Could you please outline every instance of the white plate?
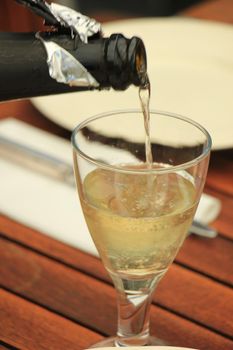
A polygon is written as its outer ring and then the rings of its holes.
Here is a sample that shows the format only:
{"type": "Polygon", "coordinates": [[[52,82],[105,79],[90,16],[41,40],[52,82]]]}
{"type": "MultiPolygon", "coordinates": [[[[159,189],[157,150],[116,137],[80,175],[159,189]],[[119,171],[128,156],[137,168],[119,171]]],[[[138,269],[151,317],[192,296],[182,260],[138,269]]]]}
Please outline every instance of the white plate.
{"type": "MultiPolygon", "coordinates": [[[[200,20],[177,17],[163,19],[153,18],[111,22],[104,25],[103,29],[106,36],[114,32],[120,32],[129,37],[135,35],[139,36],[145,41],[148,57],[148,69],[152,87],[151,108],[164,110],[185,115],[197,121],[207,128],[213,139],[213,149],[233,148],[233,26],[200,20]]],[[[123,92],[109,91],[93,91],[34,98],[33,103],[43,114],[55,122],[71,130],[80,122],[90,116],[109,110],[139,107],[138,91],[136,87],[132,87],[123,92]]]]}

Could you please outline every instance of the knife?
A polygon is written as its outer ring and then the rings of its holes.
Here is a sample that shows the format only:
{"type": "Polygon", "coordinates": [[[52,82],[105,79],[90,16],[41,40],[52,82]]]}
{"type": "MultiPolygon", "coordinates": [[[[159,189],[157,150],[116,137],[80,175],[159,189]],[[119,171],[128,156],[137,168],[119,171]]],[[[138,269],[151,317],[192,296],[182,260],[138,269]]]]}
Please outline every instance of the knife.
{"type": "Polygon", "coordinates": [[[12,140],[0,135],[0,156],[5,159],[13,162],[30,169],[43,175],[51,177],[57,180],[65,183],[71,186],[75,186],[75,180],[73,171],[73,167],[68,163],[60,159],[48,154],[39,151],[12,140]]]}
{"type": "MultiPolygon", "coordinates": [[[[62,160],[51,155],[49,155],[22,144],[9,139],[5,137],[0,135],[0,156],[6,160],[11,161],[36,172],[49,177],[73,187],[75,187],[75,180],[73,171],[73,167],[68,163],[62,160]]],[[[194,220],[190,228],[189,233],[208,238],[215,238],[217,235],[217,231],[214,229],[194,220]]]]}

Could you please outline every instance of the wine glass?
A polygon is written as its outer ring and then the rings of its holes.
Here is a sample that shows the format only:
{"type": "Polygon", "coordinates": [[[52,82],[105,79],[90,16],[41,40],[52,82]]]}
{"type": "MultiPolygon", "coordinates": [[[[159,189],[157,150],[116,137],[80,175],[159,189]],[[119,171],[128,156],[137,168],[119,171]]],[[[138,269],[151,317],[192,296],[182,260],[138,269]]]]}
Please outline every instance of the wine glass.
{"type": "Polygon", "coordinates": [[[83,211],[90,233],[105,267],[110,275],[117,291],[118,311],[118,326],[117,335],[93,346],[98,347],[141,346],[162,344],[157,338],[150,336],[149,329],[149,309],[155,288],[174,259],[187,234],[202,192],[207,172],[211,143],[211,139],[207,131],[200,124],[178,115],[157,111],[150,111],[150,134],[153,158],[153,165],[147,164],[145,154],[145,134],[143,117],[141,110],[124,110],[106,113],[89,118],[76,127],[72,135],[72,141],[74,157],[74,165],[77,187],[83,211]]]}

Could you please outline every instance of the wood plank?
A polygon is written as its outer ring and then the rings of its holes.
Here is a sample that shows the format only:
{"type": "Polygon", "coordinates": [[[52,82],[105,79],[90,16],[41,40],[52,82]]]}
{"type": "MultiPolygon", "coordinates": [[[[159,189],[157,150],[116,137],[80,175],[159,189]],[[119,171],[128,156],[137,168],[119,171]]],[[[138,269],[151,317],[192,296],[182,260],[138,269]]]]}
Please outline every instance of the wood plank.
{"type": "Polygon", "coordinates": [[[214,191],[218,191],[227,195],[227,196],[231,196],[232,199],[233,197],[233,162],[225,159],[221,157],[217,154],[214,154],[211,160],[209,169],[206,183],[208,187],[214,189],[214,191]]]}
{"type": "Polygon", "coordinates": [[[92,274],[97,277],[101,279],[102,278],[106,279],[108,275],[102,264],[100,263],[99,259],[91,255],[87,254],[82,251],[61,242],[38,232],[5,216],[0,215],[0,234],[2,233],[11,239],[21,243],[42,253],[48,255],[61,262],[78,269],[81,271],[92,274]]]}
{"type": "Polygon", "coordinates": [[[200,238],[192,235],[187,238],[179,252],[176,259],[177,262],[209,276],[231,286],[233,285],[233,275],[232,271],[233,261],[233,243],[221,237],[218,237],[214,239],[210,239],[200,238]]]}
{"type": "Polygon", "coordinates": [[[204,324],[221,332],[228,334],[230,338],[233,334],[233,320],[232,316],[233,310],[233,290],[227,287],[223,287],[222,285],[202,276],[197,273],[188,270],[177,265],[173,264],[165,276],[160,283],[155,294],[155,301],[169,309],[170,309],[188,318],[191,318],[197,322],[204,324]],[[218,314],[223,312],[223,318],[218,314]]]}
{"type": "Polygon", "coordinates": [[[194,17],[202,19],[208,19],[230,24],[233,23],[233,4],[232,0],[213,0],[211,1],[207,1],[203,3],[203,1],[202,1],[198,4],[191,7],[184,11],[183,14],[186,16],[194,17]]]}
{"type": "Polygon", "coordinates": [[[0,289],[0,316],[1,322],[0,333],[0,337],[4,342],[9,343],[21,349],[36,350],[65,350],[63,349],[75,350],[79,349],[81,350],[98,341],[103,337],[79,325],[27,301],[4,290],[0,289]]]}
{"type": "MultiPolygon", "coordinates": [[[[111,286],[69,268],[10,242],[1,240],[0,245],[0,284],[6,288],[48,308],[88,326],[92,327],[97,331],[114,335],[116,323],[115,291],[111,286]]],[[[192,291],[191,295],[193,305],[200,305],[199,300],[202,296],[201,290],[210,295],[211,304],[206,303],[193,318],[191,306],[186,312],[186,303],[190,303],[190,298],[185,302],[181,303],[181,309],[175,310],[191,319],[198,317],[196,321],[220,332],[228,334],[230,330],[230,323],[224,321],[231,316],[232,294],[228,293],[230,289],[213,282],[209,283],[204,277],[190,275],[193,281],[191,287],[187,289],[187,283],[188,277],[178,265],[175,269],[171,268],[172,279],[170,288],[162,288],[159,301],[163,307],[169,307],[173,305],[174,295],[173,297],[174,286],[184,286],[188,294],[192,291]],[[213,299],[216,307],[214,316],[212,311],[213,299]],[[225,307],[220,301],[225,300],[225,307]],[[165,298],[160,297],[164,294],[165,298]],[[200,289],[200,280],[202,288],[200,289]]],[[[194,344],[199,348],[207,349],[211,338],[211,344],[224,344],[224,349],[228,349],[233,343],[218,334],[197,325],[174,314],[168,312],[153,305],[151,314],[152,320],[152,329],[156,329],[158,336],[163,338],[175,345],[190,346],[194,344]]],[[[216,349],[212,345],[211,350],[216,349]]]]}
{"type": "Polygon", "coordinates": [[[7,31],[5,30],[9,29],[8,22],[8,11],[6,1],[2,1],[0,5],[1,10],[0,13],[0,31],[7,31]]]}
{"type": "MultiPolygon", "coordinates": [[[[72,319],[79,321],[83,324],[90,324],[90,322],[96,325],[94,330],[102,332],[105,328],[106,319],[101,315],[102,311],[93,313],[93,298],[102,300],[102,310],[111,308],[111,301],[109,305],[108,300],[113,300],[114,296],[114,292],[113,288],[107,289],[104,301],[101,296],[102,286],[101,282],[69,268],[60,263],[55,262],[46,257],[41,256],[10,242],[0,240],[0,285],[21,295],[54,310],[72,319]]],[[[115,330],[110,324],[106,326],[108,333],[115,330]]]]}
{"type": "Polygon", "coordinates": [[[32,13],[29,9],[24,6],[21,6],[14,1],[5,0],[1,0],[0,5],[0,24],[2,19],[5,17],[4,27],[0,29],[3,29],[6,31],[37,31],[43,28],[43,19],[32,13]],[[3,15],[1,18],[1,13],[3,15]]]}
{"type": "Polygon", "coordinates": [[[15,118],[30,124],[43,130],[48,131],[54,134],[65,138],[70,139],[71,132],[56,124],[44,116],[33,106],[29,100],[19,100],[11,102],[0,102],[0,120],[13,116],[15,118]]]}
{"type": "MultiPolygon", "coordinates": [[[[51,238],[39,233],[4,216],[0,216],[0,228],[1,232],[8,237],[40,251],[50,256],[74,267],[78,269],[101,279],[108,280],[107,273],[103,267],[95,257],[91,257],[79,250],[64,244],[51,238]]],[[[227,241],[220,237],[213,239],[204,239],[192,235],[187,238],[177,257],[176,261],[179,263],[184,264],[197,271],[199,271],[213,278],[228,284],[232,284],[232,260],[233,242],[227,241]]]]}

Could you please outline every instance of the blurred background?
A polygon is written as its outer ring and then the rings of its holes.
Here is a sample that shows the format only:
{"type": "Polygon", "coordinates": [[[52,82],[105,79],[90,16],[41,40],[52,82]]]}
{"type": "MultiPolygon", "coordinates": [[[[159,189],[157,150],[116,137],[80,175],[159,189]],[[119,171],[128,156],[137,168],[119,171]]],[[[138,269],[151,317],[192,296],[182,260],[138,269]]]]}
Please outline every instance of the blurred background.
{"type": "Polygon", "coordinates": [[[76,6],[83,12],[89,13],[101,11],[113,11],[122,14],[130,16],[165,16],[172,15],[181,10],[191,5],[201,1],[202,0],[143,0],[128,0],[124,1],[114,0],[61,0],[58,2],[65,4],[75,7],[76,6]]]}
{"type": "MultiPolygon", "coordinates": [[[[71,7],[87,15],[93,15],[98,19],[107,21],[112,19],[121,18],[153,16],[170,16],[178,13],[198,3],[208,2],[208,0],[55,0],[53,1],[63,5],[71,7]]],[[[36,29],[42,25],[42,20],[38,19],[38,17],[34,15],[27,9],[19,5],[13,0],[0,0],[0,30],[3,31],[9,30],[22,31],[32,30],[36,29]]],[[[52,1],[47,0],[48,3],[52,1]]]]}

